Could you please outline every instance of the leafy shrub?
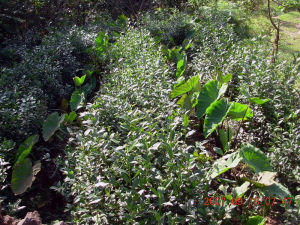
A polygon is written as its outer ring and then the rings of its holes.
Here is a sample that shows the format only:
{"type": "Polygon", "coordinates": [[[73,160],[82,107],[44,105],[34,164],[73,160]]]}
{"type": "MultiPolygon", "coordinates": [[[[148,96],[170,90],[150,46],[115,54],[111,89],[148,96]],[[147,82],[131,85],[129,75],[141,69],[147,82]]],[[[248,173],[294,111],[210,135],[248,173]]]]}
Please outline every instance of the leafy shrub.
{"type": "Polygon", "coordinates": [[[79,117],[85,130],[73,133],[72,140],[78,144],[76,148],[71,147],[71,141],[65,157],[60,160],[60,168],[66,176],[65,183],[52,188],[75,200],[68,206],[72,216],[72,222],[76,224],[99,223],[103,224],[122,223],[149,223],[156,222],[164,223],[205,222],[208,218],[202,213],[204,209],[201,196],[205,191],[202,173],[209,165],[205,150],[185,145],[184,140],[186,133],[182,125],[181,115],[177,113],[176,104],[169,101],[169,94],[172,82],[170,74],[165,64],[163,56],[147,30],[136,30],[132,29],[107,50],[111,57],[111,64],[106,67],[111,73],[105,77],[105,82],[100,91],[99,96],[92,104],[88,104],[85,112],[81,113],[79,117]],[[193,155],[194,151],[198,153],[203,157],[193,155]],[[198,163],[200,157],[203,163],[198,163]]]}
{"type": "Polygon", "coordinates": [[[146,29],[150,31],[152,35],[162,41],[162,43],[172,46],[180,45],[187,36],[192,33],[193,27],[193,22],[192,17],[187,14],[175,10],[171,13],[169,13],[169,10],[162,10],[160,11],[155,11],[155,13],[147,13],[142,19],[142,23],[146,29]]]}
{"type": "MultiPolygon", "coordinates": [[[[14,142],[9,140],[3,139],[1,137],[0,142],[0,175],[1,173],[0,182],[0,193],[4,191],[9,185],[9,183],[7,179],[8,173],[9,168],[10,170],[11,165],[9,162],[14,156],[14,154],[10,151],[14,148],[15,144],[14,142]]],[[[1,194],[0,197],[0,203],[6,199],[6,197],[1,194]]]]}
{"type": "Polygon", "coordinates": [[[42,122],[45,118],[48,111],[48,107],[53,108],[57,107],[62,98],[69,98],[73,89],[73,76],[80,74],[89,61],[89,57],[85,51],[93,42],[96,34],[91,31],[85,31],[76,27],[62,31],[54,31],[44,37],[41,44],[36,46],[31,49],[24,46],[18,46],[17,53],[22,59],[20,63],[15,63],[13,67],[2,69],[0,84],[0,104],[1,108],[0,119],[0,135],[13,138],[18,141],[24,139],[24,136],[28,136],[35,131],[40,129],[42,122]]]}
{"type": "MultiPolygon", "coordinates": [[[[210,25],[200,23],[195,35],[195,42],[200,44],[192,46],[194,52],[192,62],[194,74],[199,74],[203,82],[215,76],[217,70],[220,68],[223,73],[231,73],[233,77],[233,82],[229,87],[227,94],[234,100],[245,103],[247,103],[245,96],[240,95],[242,88],[246,88],[251,95],[263,98],[270,98],[271,101],[262,106],[252,106],[254,116],[251,123],[245,123],[244,130],[248,132],[243,134],[239,141],[247,140],[263,149],[270,158],[272,163],[280,175],[282,183],[287,186],[290,186],[291,182],[299,183],[299,177],[294,174],[299,174],[299,161],[295,154],[299,151],[296,143],[299,142],[299,121],[298,121],[300,105],[299,104],[299,91],[296,87],[296,80],[299,73],[299,61],[289,62],[278,62],[274,64],[270,64],[270,59],[268,55],[271,51],[269,47],[263,44],[263,39],[241,40],[234,30],[232,26],[226,24],[226,20],[212,20],[210,25]]],[[[291,193],[298,193],[295,189],[291,188],[291,193]]],[[[286,215],[292,221],[291,216],[286,215]]]]}
{"type": "MultiPolygon", "coordinates": [[[[66,155],[58,160],[61,171],[66,175],[65,182],[52,188],[66,196],[70,200],[67,209],[71,214],[71,222],[77,224],[97,223],[102,224],[139,223],[143,224],[156,223],[174,224],[179,223],[204,224],[215,224],[226,221],[225,216],[235,218],[240,212],[236,206],[217,207],[203,205],[203,196],[217,195],[221,192],[228,195],[243,188],[247,191],[250,183],[245,182],[242,186],[238,186],[243,176],[239,182],[235,182],[234,189],[221,185],[218,190],[210,188],[215,184],[208,175],[211,157],[203,142],[198,142],[194,145],[188,146],[185,141],[193,131],[183,126],[182,113],[177,107],[174,101],[170,102],[169,95],[176,96],[183,95],[189,96],[195,82],[205,83],[216,75],[216,71],[221,71],[225,74],[231,73],[233,81],[225,93],[225,97],[237,102],[248,103],[248,98],[239,93],[244,92],[260,98],[272,99],[263,106],[252,105],[253,117],[249,115],[250,122],[243,125],[243,136],[238,140],[242,143],[246,140],[261,148],[262,152],[250,145],[239,150],[245,166],[245,174],[251,177],[254,172],[270,172],[271,168],[265,155],[269,156],[270,163],[280,174],[280,182],[289,187],[289,182],[298,182],[297,175],[285,175],[281,173],[299,172],[298,161],[294,156],[294,149],[298,141],[298,136],[292,136],[295,132],[297,113],[297,92],[294,88],[296,75],[299,71],[299,65],[285,63],[269,64],[268,50],[259,40],[243,40],[236,32],[234,23],[230,24],[231,16],[226,13],[208,9],[208,14],[199,20],[188,19],[188,31],[194,30],[194,42],[186,58],[177,47],[169,51],[169,57],[176,60],[178,78],[185,72],[190,79],[184,84],[184,78],[176,82],[177,88],[172,87],[173,79],[162,52],[163,50],[151,36],[160,36],[164,43],[173,45],[169,34],[170,24],[163,25],[166,35],[159,33],[154,24],[146,29],[130,28],[127,33],[118,36],[115,43],[109,44],[103,32],[97,37],[101,51],[96,60],[106,60],[104,84],[94,102],[86,106],[86,110],[79,114],[78,120],[84,130],[73,132],[66,150],[66,155]],[[254,152],[261,156],[259,166],[248,157],[254,152]],[[284,141],[290,135],[293,141],[285,143],[288,154],[282,151],[284,141]],[[288,169],[284,169],[276,160],[285,160],[288,169]],[[191,64],[191,68],[180,67],[187,62],[191,64]]],[[[296,221],[290,218],[296,207],[286,211],[285,218],[289,221],[296,221]]],[[[243,106],[243,112],[248,112],[248,105],[235,104],[236,108],[243,106]]],[[[145,26],[152,23],[148,16],[142,21],[145,26]]],[[[248,222],[256,219],[265,220],[262,216],[251,216],[248,222]]],[[[288,190],[281,185],[282,195],[287,196],[288,190]]],[[[238,166],[239,160],[235,166],[224,168],[228,171],[238,166]]],[[[243,222],[247,220],[243,215],[238,218],[243,222]]],[[[291,189],[292,195],[298,190],[291,189]]],[[[224,161],[226,156],[216,163],[224,161]]],[[[231,115],[238,112],[233,110],[231,115]]],[[[228,144],[226,151],[230,151],[228,144]]]]}
{"type": "MultiPolygon", "coordinates": [[[[240,0],[242,1],[238,1],[241,5],[243,7],[247,10],[251,12],[252,12],[259,9],[264,3],[264,1],[262,0],[240,0]]],[[[233,2],[237,2],[236,0],[233,2]]]]}

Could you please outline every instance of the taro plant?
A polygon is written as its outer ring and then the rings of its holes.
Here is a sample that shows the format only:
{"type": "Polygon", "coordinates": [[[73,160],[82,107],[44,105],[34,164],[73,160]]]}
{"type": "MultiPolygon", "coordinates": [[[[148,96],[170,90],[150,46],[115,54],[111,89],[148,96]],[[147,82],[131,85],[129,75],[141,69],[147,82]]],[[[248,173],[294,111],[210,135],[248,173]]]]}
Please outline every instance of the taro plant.
{"type": "Polygon", "coordinates": [[[189,121],[189,116],[192,112],[192,110],[197,104],[197,98],[201,89],[201,86],[199,82],[199,75],[197,75],[190,78],[190,79],[185,82],[185,80],[182,76],[177,81],[174,86],[175,87],[171,93],[169,98],[173,99],[179,96],[181,96],[181,97],[177,102],[178,106],[179,105],[186,111],[184,115],[184,125],[188,127],[189,121]]]}
{"type": "Polygon", "coordinates": [[[60,131],[63,133],[64,133],[63,129],[61,129],[63,124],[72,123],[77,117],[77,113],[73,111],[68,114],[69,113],[64,113],[60,115],[59,114],[58,112],[55,112],[49,115],[45,121],[44,121],[42,129],[43,137],[45,141],[49,141],[54,134],[58,131],[60,131]]]}
{"type": "Polygon", "coordinates": [[[225,179],[220,178],[218,179],[228,183],[234,184],[241,183],[243,184],[241,186],[237,186],[233,188],[231,194],[228,194],[226,190],[227,189],[222,186],[219,188],[225,193],[225,197],[229,200],[233,197],[242,197],[249,189],[251,185],[255,189],[256,189],[263,194],[268,197],[276,197],[282,199],[292,196],[288,189],[279,183],[275,179],[276,174],[271,166],[267,157],[261,150],[249,144],[244,144],[235,152],[226,155],[219,159],[215,161],[213,167],[209,171],[206,176],[207,180],[211,180],[218,177],[229,170],[238,167],[241,163],[243,169],[237,174],[234,175],[235,180],[225,179]],[[251,171],[245,169],[248,167],[251,171]]]}
{"type": "MultiPolygon", "coordinates": [[[[45,141],[48,141],[58,129],[60,129],[61,124],[62,124],[65,119],[65,116],[66,114],[59,115],[58,112],[53,112],[55,113],[50,114],[45,121],[44,120],[42,131],[43,129],[43,137],[45,141]]],[[[69,118],[69,116],[71,115],[67,115],[68,120],[69,118]]]]}
{"type": "Polygon", "coordinates": [[[109,46],[109,36],[103,32],[99,32],[95,41],[95,54],[98,60],[102,60],[103,54],[105,51],[109,46]]]}
{"type": "MultiPolygon", "coordinates": [[[[223,75],[219,70],[216,78],[207,82],[201,87],[198,75],[192,77],[186,81],[182,76],[177,80],[170,95],[171,99],[181,96],[177,103],[179,105],[185,110],[184,119],[184,124],[186,127],[189,123],[189,117],[194,111],[198,119],[202,119],[204,116],[204,121],[203,132],[206,139],[208,137],[219,127],[218,133],[224,152],[228,151],[230,147],[235,145],[240,128],[243,122],[253,117],[253,113],[249,105],[236,102],[230,102],[229,99],[224,97],[225,92],[227,91],[228,85],[232,77],[232,74],[223,75]],[[239,122],[238,129],[236,133],[235,139],[231,145],[231,143],[233,136],[233,132],[229,125],[229,119],[239,122]],[[227,126],[225,126],[224,121],[227,117],[227,126]]],[[[266,103],[270,99],[261,99],[257,97],[251,97],[247,91],[243,88],[241,88],[242,94],[246,96],[250,103],[261,104],[266,103]]],[[[221,155],[225,153],[218,151],[221,155]]]]}
{"type": "Polygon", "coordinates": [[[70,107],[71,111],[75,111],[82,107],[88,95],[92,93],[95,90],[96,86],[96,78],[93,74],[93,71],[90,71],[88,70],[85,75],[84,75],[80,78],[76,76],[74,79],[74,81],[76,88],[74,92],[72,93],[70,101],[70,107]],[[85,85],[82,84],[86,81],[87,81],[85,85]]]}
{"type": "Polygon", "coordinates": [[[180,78],[183,74],[186,69],[187,65],[187,56],[185,51],[189,49],[190,48],[192,44],[192,40],[194,33],[194,31],[190,31],[187,36],[182,43],[181,47],[179,47],[177,46],[171,49],[168,49],[168,51],[167,58],[175,63],[176,63],[176,78],[178,78],[177,82],[181,81],[180,78]]]}
{"type": "Polygon", "coordinates": [[[81,77],[75,76],[73,79],[74,83],[76,87],[80,87],[84,82],[86,77],[86,75],[84,75],[81,77]]]}
{"type": "MultiPolygon", "coordinates": [[[[75,111],[82,107],[87,96],[93,92],[96,87],[96,79],[94,75],[93,76],[94,71],[87,70],[85,75],[81,77],[74,76],[74,82],[76,89],[72,94],[70,101],[70,106],[71,112],[69,113],[64,113],[60,116],[58,112],[51,113],[44,122],[43,125],[43,137],[45,141],[49,141],[56,131],[59,130],[63,132],[61,126],[63,122],[67,123],[71,123],[77,118],[77,114],[75,111]],[[83,85],[86,80],[88,80],[85,85],[83,85]]],[[[68,111],[68,103],[66,99],[63,99],[61,103],[61,108],[66,112],[68,111]]]]}
{"type": "Polygon", "coordinates": [[[196,115],[200,120],[205,114],[204,127],[203,131],[206,138],[223,122],[227,115],[236,120],[244,120],[252,117],[253,115],[249,106],[239,103],[233,102],[229,102],[229,100],[223,96],[227,89],[228,83],[231,79],[231,74],[224,76],[222,74],[218,74],[217,79],[212,80],[208,82],[201,88],[201,84],[199,82],[199,76],[195,76],[191,78],[185,82],[180,82],[178,86],[176,83],[175,90],[174,88],[169,97],[174,98],[181,95],[183,96],[176,102],[183,108],[187,110],[190,114],[195,107],[196,115]]]}
{"type": "Polygon", "coordinates": [[[35,179],[35,177],[40,170],[41,168],[41,164],[38,160],[32,167],[32,163],[31,160],[27,157],[30,153],[33,146],[37,143],[39,139],[39,135],[33,135],[29,137],[19,146],[19,147],[17,151],[16,158],[16,160],[14,164],[12,169],[11,188],[15,195],[18,195],[24,193],[27,189],[31,187],[32,184],[35,179]]]}

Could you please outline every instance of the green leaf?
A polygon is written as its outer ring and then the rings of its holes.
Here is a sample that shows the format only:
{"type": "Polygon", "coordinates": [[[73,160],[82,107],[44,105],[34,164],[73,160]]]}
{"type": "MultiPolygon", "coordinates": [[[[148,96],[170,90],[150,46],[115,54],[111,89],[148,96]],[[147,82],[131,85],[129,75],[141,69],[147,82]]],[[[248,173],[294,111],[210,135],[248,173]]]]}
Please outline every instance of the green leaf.
{"type": "Polygon", "coordinates": [[[186,68],[187,62],[187,58],[186,54],[182,54],[182,55],[178,61],[177,63],[177,67],[176,76],[177,78],[181,76],[182,76],[182,75],[184,72],[186,68]]]}
{"type": "Polygon", "coordinates": [[[87,78],[91,78],[94,72],[95,71],[87,70],[86,71],[87,78]]]}
{"type": "Polygon", "coordinates": [[[74,77],[73,80],[76,87],[77,87],[81,86],[84,82],[86,77],[86,75],[83,75],[81,78],[77,76],[74,77]]]}
{"type": "Polygon", "coordinates": [[[220,125],[227,115],[230,109],[231,105],[231,103],[229,103],[227,99],[222,99],[214,102],[207,108],[206,113],[207,114],[204,121],[204,135],[206,139],[219,125],[220,125]]]}
{"type": "Polygon", "coordinates": [[[224,154],[223,150],[217,147],[215,147],[213,148],[214,152],[215,152],[221,156],[225,155],[224,154]]]}
{"type": "Polygon", "coordinates": [[[246,225],[264,225],[267,219],[261,216],[251,216],[253,217],[249,217],[249,218],[246,225]]]}
{"type": "Polygon", "coordinates": [[[184,41],[182,43],[182,49],[187,50],[190,48],[192,43],[191,44],[192,40],[193,39],[184,39],[184,41]]]}
{"type": "Polygon", "coordinates": [[[176,47],[177,48],[172,49],[168,49],[168,59],[173,61],[173,62],[177,64],[180,59],[181,57],[182,59],[182,54],[180,53],[180,49],[176,47]]]}
{"type": "Polygon", "coordinates": [[[199,75],[198,75],[191,77],[188,81],[181,85],[177,87],[171,92],[170,97],[172,99],[176,97],[186,93],[192,90],[195,85],[199,82],[199,75]]]}
{"type": "Polygon", "coordinates": [[[216,80],[212,80],[212,81],[207,82],[202,89],[198,97],[198,103],[196,107],[196,109],[197,117],[200,118],[205,114],[207,108],[217,99],[218,95],[218,83],[216,80]]]}
{"type": "Polygon", "coordinates": [[[229,154],[228,154],[217,160],[215,162],[212,169],[207,173],[207,178],[211,180],[232,168],[236,167],[239,163],[241,160],[241,159],[240,155],[236,152],[235,153],[229,154]]]}
{"type": "Polygon", "coordinates": [[[17,161],[15,162],[19,162],[21,161],[29,155],[33,146],[37,143],[39,139],[39,135],[33,135],[29,137],[19,146],[19,147],[17,151],[16,157],[17,161]]]}
{"type": "Polygon", "coordinates": [[[247,181],[240,186],[233,188],[232,193],[234,193],[234,196],[238,197],[242,197],[247,191],[250,184],[251,183],[247,181]]]}
{"type": "Polygon", "coordinates": [[[243,95],[248,98],[248,99],[251,103],[260,104],[258,105],[264,104],[270,100],[269,98],[265,99],[261,99],[257,97],[251,97],[248,91],[243,87],[241,87],[240,90],[243,95]]]}
{"type": "Polygon", "coordinates": [[[297,206],[300,211],[300,195],[296,195],[294,199],[295,199],[295,206],[297,206]]]}
{"type": "Polygon", "coordinates": [[[189,121],[190,122],[188,113],[185,113],[183,119],[185,128],[186,127],[189,125],[189,121]]]}
{"type": "Polygon", "coordinates": [[[65,115],[65,121],[69,123],[73,122],[77,117],[77,113],[73,111],[71,112],[70,113],[65,115]]]}
{"type": "Polygon", "coordinates": [[[87,98],[87,96],[93,92],[95,90],[97,81],[95,76],[94,76],[88,81],[90,82],[86,83],[83,87],[82,85],[82,90],[84,94],[84,97],[87,98]]]}
{"type": "Polygon", "coordinates": [[[72,94],[70,102],[70,105],[71,111],[75,111],[80,108],[83,103],[84,103],[85,97],[84,91],[81,89],[76,89],[72,94]]]}
{"type": "Polygon", "coordinates": [[[247,145],[243,145],[239,151],[241,157],[242,157],[244,162],[248,164],[256,173],[258,173],[262,171],[272,171],[272,168],[266,155],[259,149],[249,144],[247,145]]]}
{"type": "Polygon", "coordinates": [[[61,102],[61,109],[66,112],[68,111],[68,104],[69,104],[67,99],[63,98],[61,102]]]}
{"type": "Polygon", "coordinates": [[[280,199],[286,198],[287,197],[291,197],[292,195],[286,187],[279,183],[276,182],[269,186],[266,186],[260,189],[265,195],[266,196],[276,197],[280,199]]]}
{"type": "Polygon", "coordinates": [[[189,96],[186,94],[182,95],[182,96],[177,102],[178,106],[179,104],[181,108],[184,108],[184,105],[187,100],[185,99],[189,96]]]}
{"type": "Polygon", "coordinates": [[[103,32],[99,32],[95,41],[96,46],[97,50],[102,51],[103,51],[103,47],[106,47],[107,46],[109,42],[108,43],[109,39],[109,36],[107,35],[103,32]]]}
{"type": "Polygon", "coordinates": [[[228,83],[232,78],[232,74],[230,74],[230,73],[224,76],[223,74],[218,72],[217,79],[219,82],[223,84],[224,83],[228,83]]]}
{"type": "Polygon", "coordinates": [[[228,115],[233,119],[237,121],[244,120],[246,120],[253,117],[253,114],[249,106],[247,105],[236,102],[233,102],[230,110],[228,115]]]}
{"type": "Polygon", "coordinates": [[[220,139],[224,152],[227,152],[229,149],[229,145],[233,136],[233,133],[231,128],[229,126],[226,130],[226,131],[222,129],[219,130],[220,139]]]}
{"type": "Polygon", "coordinates": [[[222,84],[219,90],[218,97],[218,99],[224,95],[228,87],[228,84],[224,83],[225,84],[222,84]]]}
{"type": "Polygon", "coordinates": [[[41,165],[42,164],[38,163],[33,167],[32,166],[31,160],[28,158],[26,158],[19,162],[14,164],[12,173],[11,186],[12,190],[16,196],[25,192],[27,188],[31,187],[32,183],[35,179],[35,175],[40,171],[41,165]]]}
{"type": "Polygon", "coordinates": [[[55,113],[50,114],[44,122],[43,125],[43,137],[45,141],[48,141],[50,138],[60,126],[63,121],[64,121],[65,115],[66,114],[62,114],[60,117],[59,114],[57,112],[53,112],[55,113]]]}
{"type": "Polygon", "coordinates": [[[213,80],[208,82],[207,82],[202,89],[198,97],[198,103],[196,107],[196,113],[198,118],[201,118],[205,113],[207,109],[211,104],[225,93],[227,88],[227,84],[223,84],[219,89],[220,85],[217,80],[213,80]]]}
{"type": "Polygon", "coordinates": [[[185,84],[185,78],[182,76],[178,78],[175,82],[173,86],[174,89],[179,86],[183,84],[184,82],[185,84]]]}
{"type": "Polygon", "coordinates": [[[261,99],[257,97],[250,97],[249,100],[252,104],[253,103],[260,105],[264,104],[270,100],[269,98],[265,99],[261,99]]]}

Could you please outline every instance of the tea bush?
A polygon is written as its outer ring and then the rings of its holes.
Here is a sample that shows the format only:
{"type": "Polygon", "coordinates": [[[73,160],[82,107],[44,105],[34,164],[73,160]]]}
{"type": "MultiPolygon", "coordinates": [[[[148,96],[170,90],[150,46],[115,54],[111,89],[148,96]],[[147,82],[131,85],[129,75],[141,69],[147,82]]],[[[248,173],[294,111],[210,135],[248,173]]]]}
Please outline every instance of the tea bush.
{"type": "MultiPolygon", "coordinates": [[[[265,45],[261,37],[254,39],[246,39],[242,40],[234,31],[233,27],[226,23],[226,17],[219,20],[212,20],[207,24],[200,23],[196,32],[195,44],[192,62],[194,74],[201,74],[202,80],[205,81],[215,76],[218,67],[224,74],[231,73],[233,77],[233,82],[230,86],[227,95],[233,100],[237,100],[240,102],[247,103],[246,97],[242,95],[241,88],[246,88],[251,95],[271,99],[271,101],[262,106],[253,105],[254,116],[251,123],[245,123],[243,128],[248,134],[244,133],[240,138],[240,142],[247,141],[263,149],[269,156],[272,163],[279,172],[283,183],[288,186],[293,182],[299,184],[299,157],[295,157],[299,149],[299,119],[300,105],[298,100],[300,93],[296,86],[297,81],[297,77],[300,73],[299,60],[296,55],[294,62],[284,62],[278,61],[274,64],[271,63],[270,53],[271,49],[265,45]]],[[[300,193],[295,187],[291,187],[291,190],[295,195],[300,193]]]]}
{"type": "Polygon", "coordinates": [[[55,108],[60,102],[62,98],[68,98],[73,90],[73,77],[82,72],[89,60],[89,55],[84,50],[91,45],[91,40],[94,40],[95,36],[79,28],[75,27],[60,31],[51,31],[48,35],[43,38],[42,43],[33,47],[30,42],[28,45],[15,46],[15,53],[21,58],[20,62],[16,62],[10,67],[2,67],[0,86],[0,104],[1,108],[0,121],[1,126],[0,131],[1,136],[5,136],[19,141],[41,127],[41,123],[45,118],[49,108],[55,108]]]}
{"type": "Polygon", "coordinates": [[[103,224],[130,223],[171,223],[200,222],[204,223],[210,218],[205,213],[201,196],[205,191],[205,185],[203,173],[207,169],[209,164],[204,147],[187,146],[184,141],[187,132],[182,125],[182,120],[175,103],[169,101],[169,94],[172,82],[171,75],[165,63],[164,58],[157,45],[146,30],[132,29],[124,35],[108,50],[111,55],[111,64],[107,66],[109,73],[97,97],[93,103],[87,105],[86,111],[79,115],[85,130],[74,132],[64,158],[60,160],[61,169],[66,176],[65,182],[54,188],[70,198],[74,199],[68,208],[71,212],[73,223],[78,224],[99,223],[103,224]],[[199,158],[192,154],[199,151],[199,158]],[[197,162],[201,157],[202,163],[197,162]],[[77,147],[72,147],[75,142],[77,147]]]}
{"type": "MultiPolygon", "coordinates": [[[[12,156],[13,158],[11,151],[15,146],[15,144],[13,141],[0,138],[0,175],[1,173],[0,182],[0,193],[4,191],[9,185],[9,183],[7,179],[8,175],[8,170],[10,169],[11,165],[9,162],[12,156]]],[[[2,195],[0,195],[0,205],[6,198],[6,197],[2,195]]]]}
{"type": "Polygon", "coordinates": [[[152,36],[157,38],[159,40],[164,44],[168,45],[169,47],[173,46],[180,45],[187,36],[193,29],[193,21],[191,16],[185,13],[174,10],[170,14],[169,9],[167,10],[155,11],[155,13],[148,13],[142,17],[142,23],[144,27],[150,31],[152,36]]]}

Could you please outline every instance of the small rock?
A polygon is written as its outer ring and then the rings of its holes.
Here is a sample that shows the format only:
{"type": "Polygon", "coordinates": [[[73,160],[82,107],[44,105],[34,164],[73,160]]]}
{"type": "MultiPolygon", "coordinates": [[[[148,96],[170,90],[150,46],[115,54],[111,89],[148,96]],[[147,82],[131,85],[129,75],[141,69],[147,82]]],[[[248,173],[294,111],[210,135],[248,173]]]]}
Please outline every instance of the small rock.
{"type": "Polygon", "coordinates": [[[36,211],[32,212],[28,212],[24,219],[20,221],[17,225],[42,225],[42,223],[39,213],[36,211]]]}

